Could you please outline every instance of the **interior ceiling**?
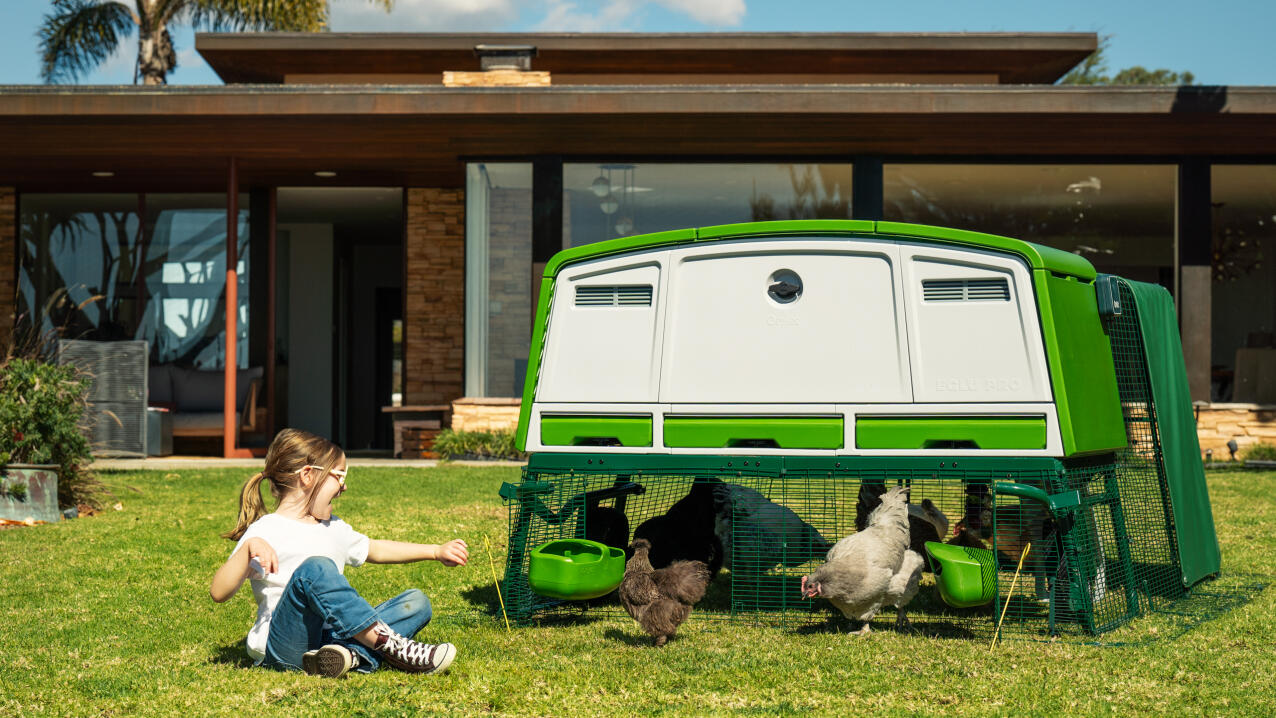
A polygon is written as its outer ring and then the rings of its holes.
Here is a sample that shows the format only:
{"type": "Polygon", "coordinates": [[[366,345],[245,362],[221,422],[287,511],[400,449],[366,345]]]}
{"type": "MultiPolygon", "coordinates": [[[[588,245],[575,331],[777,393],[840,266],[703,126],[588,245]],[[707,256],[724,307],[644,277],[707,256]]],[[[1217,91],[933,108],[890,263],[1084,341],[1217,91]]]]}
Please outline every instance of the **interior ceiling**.
{"type": "MultiPolygon", "coordinates": [[[[318,223],[398,221],[402,213],[402,189],[395,187],[333,187],[325,188],[303,187],[280,187],[277,196],[277,223],[318,223]]],[[[340,174],[332,180],[340,181],[340,174]]]]}

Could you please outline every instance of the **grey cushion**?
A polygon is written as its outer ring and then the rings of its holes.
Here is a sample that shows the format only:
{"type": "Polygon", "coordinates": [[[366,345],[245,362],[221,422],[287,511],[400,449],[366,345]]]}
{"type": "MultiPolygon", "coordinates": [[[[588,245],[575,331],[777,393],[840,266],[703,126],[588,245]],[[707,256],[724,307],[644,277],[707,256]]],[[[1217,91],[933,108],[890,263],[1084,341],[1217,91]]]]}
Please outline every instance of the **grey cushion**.
{"type": "MultiPolygon", "coordinates": [[[[224,373],[220,370],[201,370],[185,369],[174,367],[172,371],[173,377],[173,389],[177,412],[222,412],[224,393],[224,373]]],[[[249,394],[250,381],[262,377],[263,371],[262,366],[238,370],[236,381],[236,410],[242,410],[249,394]]]]}
{"type": "Polygon", "coordinates": [[[148,389],[147,402],[156,403],[168,404],[174,402],[171,373],[172,365],[163,364],[148,366],[148,389]]]}

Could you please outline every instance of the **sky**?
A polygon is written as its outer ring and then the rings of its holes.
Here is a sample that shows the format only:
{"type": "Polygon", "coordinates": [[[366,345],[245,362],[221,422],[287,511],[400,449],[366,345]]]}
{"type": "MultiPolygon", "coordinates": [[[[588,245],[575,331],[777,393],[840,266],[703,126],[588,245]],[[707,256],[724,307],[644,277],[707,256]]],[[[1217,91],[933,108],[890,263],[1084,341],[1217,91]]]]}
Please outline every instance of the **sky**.
{"type": "MultiPolygon", "coordinates": [[[[1094,32],[1111,38],[1106,56],[1110,73],[1134,65],[1194,73],[1197,84],[1230,85],[1276,85],[1276,44],[1270,37],[1276,22],[1276,0],[1223,0],[1186,2],[1181,0],[1073,0],[1066,2],[1036,0],[643,0],[398,0],[391,14],[364,0],[332,0],[330,27],[335,32],[379,31],[428,32],[778,32],[1094,32]]],[[[51,0],[0,0],[0,85],[40,83],[37,30],[51,0]]],[[[175,85],[222,84],[194,49],[194,30],[184,27],[173,30],[179,61],[168,82],[175,85]]],[[[135,35],[97,70],[79,79],[82,84],[132,84],[136,44],[135,35]]]]}

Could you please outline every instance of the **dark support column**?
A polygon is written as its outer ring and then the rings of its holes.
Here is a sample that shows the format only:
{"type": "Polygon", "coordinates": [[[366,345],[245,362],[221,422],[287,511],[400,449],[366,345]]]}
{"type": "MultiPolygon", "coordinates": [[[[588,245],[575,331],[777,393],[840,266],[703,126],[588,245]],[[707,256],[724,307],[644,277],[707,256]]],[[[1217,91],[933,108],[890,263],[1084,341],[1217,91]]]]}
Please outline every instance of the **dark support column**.
{"type": "Polygon", "coordinates": [[[224,288],[225,304],[224,406],[223,415],[223,456],[230,459],[236,455],[237,415],[236,411],[237,347],[237,272],[238,254],[237,250],[238,206],[238,181],[236,160],[232,157],[229,161],[227,183],[226,271],[224,288]]]}
{"type": "Polygon", "coordinates": [[[543,157],[533,160],[532,199],[532,251],[531,304],[534,312],[539,300],[540,279],[546,264],[553,255],[562,249],[563,203],[563,165],[561,157],[543,157]]]}
{"type": "Polygon", "coordinates": [[[277,189],[272,187],[267,190],[267,224],[266,231],[267,259],[266,264],[267,286],[266,290],[267,306],[265,348],[265,394],[267,407],[266,422],[266,436],[272,441],[276,430],[275,415],[276,383],[276,362],[277,352],[275,339],[277,334],[277,263],[276,225],[277,221],[277,189]]]}
{"type": "Polygon", "coordinates": [[[872,156],[861,156],[854,159],[853,169],[851,218],[855,219],[870,220],[883,220],[883,163],[880,157],[872,156]]]}
{"type": "Polygon", "coordinates": [[[268,324],[265,314],[267,309],[266,299],[270,281],[267,269],[268,258],[269,208],[271,188],[253,187],[248,189],[249,211],[249,247],[248,280],[250,297],[249,310],[249,332],[248,365],[252,367],[265,366],[268,357],[267,350],[268,324]]]}
{"type": "Polygon", "coordinates": [[[1177,188],[1177,240],[1179,271],[1176,300],[1179,310],[1180,328],[1191,397],[1195,401],[1210,401],[1212,347],[1211,308],[1212,290],[1212,223],[1210,162],[1203,158],[1189,158],[1180,161],[1177,188]]]}

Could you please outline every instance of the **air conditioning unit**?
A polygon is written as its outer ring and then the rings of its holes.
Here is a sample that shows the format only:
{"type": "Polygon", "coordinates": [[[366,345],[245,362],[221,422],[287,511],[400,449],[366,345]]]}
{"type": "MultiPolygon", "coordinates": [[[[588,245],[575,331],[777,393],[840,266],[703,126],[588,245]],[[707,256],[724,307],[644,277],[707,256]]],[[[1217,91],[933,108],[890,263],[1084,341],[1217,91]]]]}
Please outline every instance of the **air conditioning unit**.
{"type": "Polygon", "coordinates": [[[59,364],[73,364],[88,377],[89,389],[87,396],[88,406],[81,426],[89,440],[92,452],[95,456],[146,457],[147,453],[147,378],[149,350],[147,341],[108,341],[60,340],[58,346],[59,364]]]}

